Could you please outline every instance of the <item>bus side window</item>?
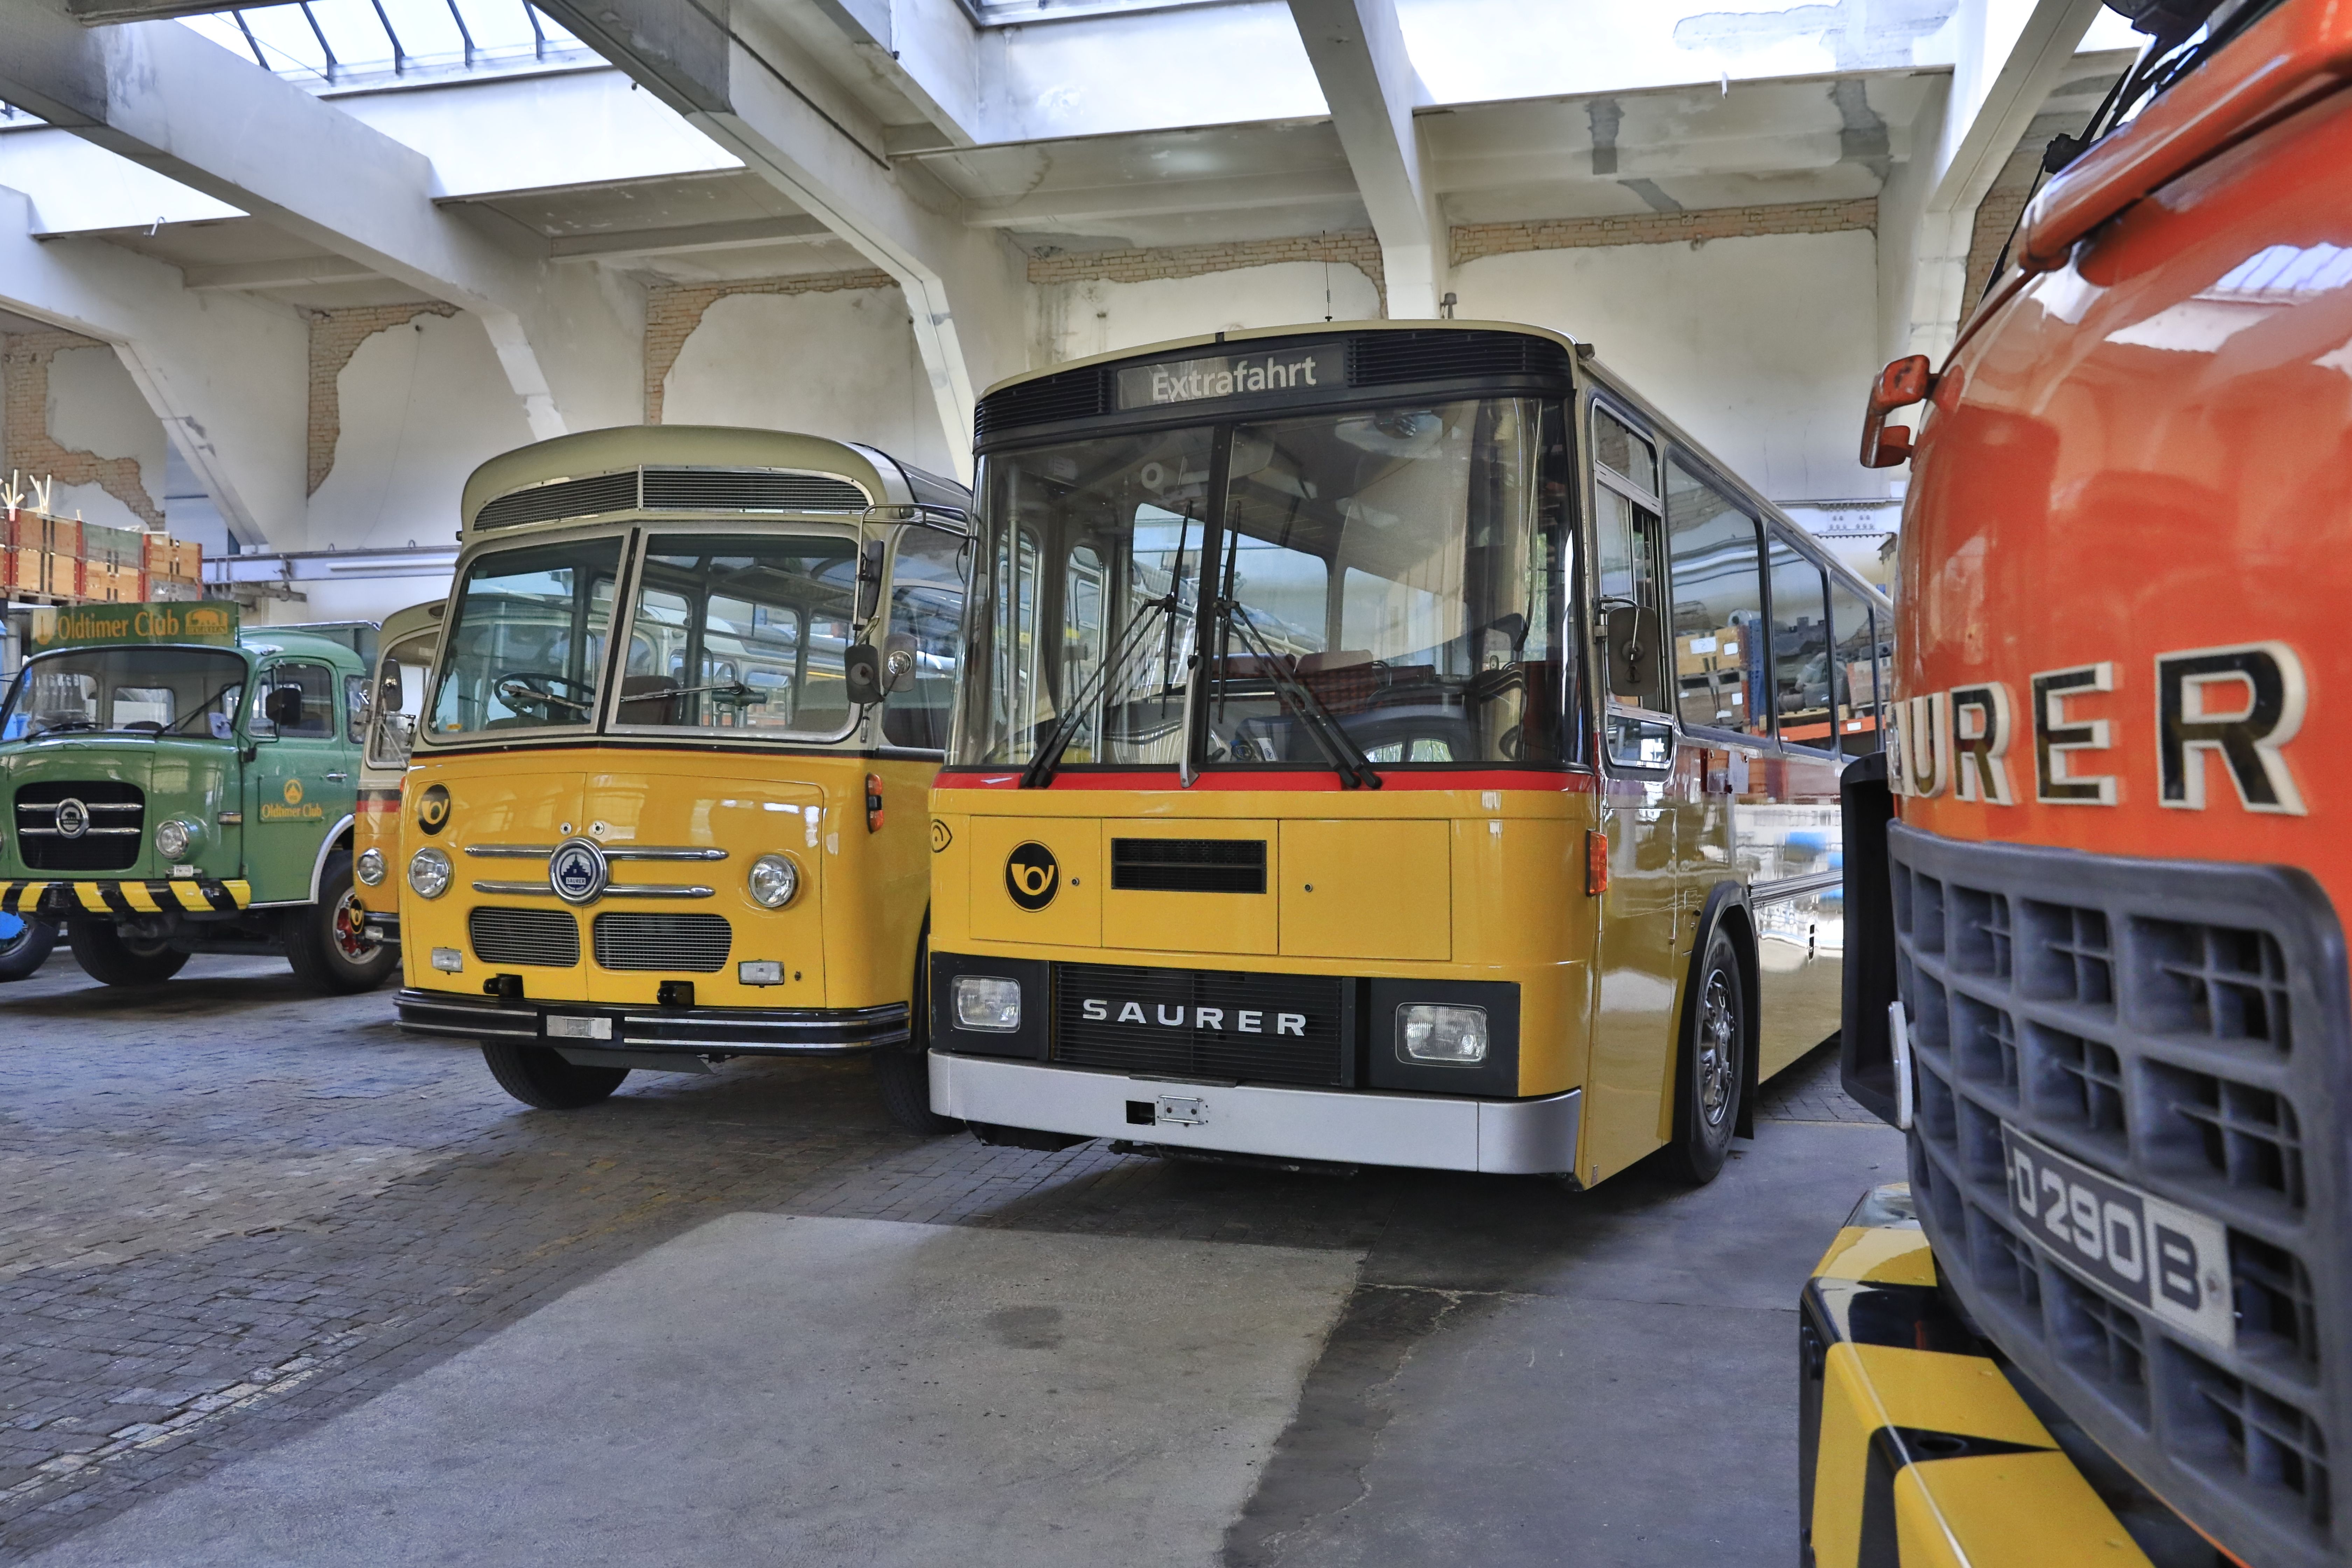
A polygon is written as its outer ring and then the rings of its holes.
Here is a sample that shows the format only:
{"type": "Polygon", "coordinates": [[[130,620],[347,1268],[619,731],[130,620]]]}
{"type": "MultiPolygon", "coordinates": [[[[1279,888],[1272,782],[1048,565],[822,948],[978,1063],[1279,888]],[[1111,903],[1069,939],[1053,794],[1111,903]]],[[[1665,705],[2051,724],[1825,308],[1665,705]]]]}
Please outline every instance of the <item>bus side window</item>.
{"type": "Polygon", "coordinates": [[[1762,560],[1758,523],[1716,490],[1669,460],[1666,504],[1674,609],[1672,637],[1678,711],[1685,723],[1758,734],[1769,732],[1769,710],[1760,696],[1764,666],[1762,560]]]}
{"type": "Polygon", "coordinates": [[[934,530],[911,526],[901,531],[891,571],[889,631],[913,638],[918,662],[913,686],[887,696],[883,716],[884,741],[889,745],[942,751],[947,744],[959,653],[959,635],[964,595],[961,562],[963,541],[934,530]]]}
{"type": "Polygon", "coordinates": [[[1778,535],[1770,542],[1774,701],[1782,742],[1826,750],[1833,748],[1832,655],[1825,600],[1825,574],[1820,566],[1778,535]]]}
{"type": "MultiPolygon", "coordinates": [[[[1610,706],[1636,708],[1651,714],[1669,713],[1666,670],[1659,624],[1664,603],[1661,507],[1655,493],[1656,460],[1649,442],[1606,411],[1595,407],[1592,422],[1594,439],[1594,545],[1600,599],[1594,615],[1596,638],[1605,633],[1612,611],[1639,610],[1650,634],[1636,651],[1637,688],[1609,691],[1610,706]]],[[[1671,761],[1672,730],[1654,721],[1611,717],[1608,726],[1611,758],[1623,765],[1664,766],[1671,761]]],[[[1595,676],[1610,686],[1607,649],[1596,646],[1595,676]]]]}
{"type": "Polygon", "coordinates": [[[1874,629],[1869,605],[1843,583],[1832,578],[1830,595],[1834,651],[1832,668],[1835,685],[1832,711],[1840,750],[1846,755],[1859,756],[1880,750],[1879,696],[1874,668],[1874,629]]]}

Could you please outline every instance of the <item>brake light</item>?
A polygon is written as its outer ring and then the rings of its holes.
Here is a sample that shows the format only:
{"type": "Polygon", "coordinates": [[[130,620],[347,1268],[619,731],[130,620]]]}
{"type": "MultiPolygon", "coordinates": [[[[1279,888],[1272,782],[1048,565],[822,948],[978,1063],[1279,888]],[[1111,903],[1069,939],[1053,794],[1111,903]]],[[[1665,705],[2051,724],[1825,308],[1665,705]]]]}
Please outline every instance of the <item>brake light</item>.
{"type": "Polygon", "coordinates": [[[1610,847],[1607,834],[1601,829],[1589,829],[1586,836],[1587,857],[1586,878],[1586,890],[1589,896],[1599,896],[1607,890],[1610,883],[1610,847]]]}
{"type": "Polygon", "coordinates": [[[866,824],[869,833],[878,831],[883,825],[885,815],[882,782],[877,774],[870,773],[866,776],[866,824]]]}

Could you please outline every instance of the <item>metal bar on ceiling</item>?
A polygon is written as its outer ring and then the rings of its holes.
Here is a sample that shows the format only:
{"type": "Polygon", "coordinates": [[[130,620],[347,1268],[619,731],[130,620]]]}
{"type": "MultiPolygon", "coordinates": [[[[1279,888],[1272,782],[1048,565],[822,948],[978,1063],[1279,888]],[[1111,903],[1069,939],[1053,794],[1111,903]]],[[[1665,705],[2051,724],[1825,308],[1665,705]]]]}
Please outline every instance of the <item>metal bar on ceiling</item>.
{"type": "Polygon", "coordinates": [[[465,64],[470,68],[474,61],[476,47],[469,29],[456,0],[445,0],[460,34],[463,44],[465,64]]]}
{"type": "Polygon", "coordinates": [[[407,58],[396,32],[391,23],[382,0],[370,0],[393,49],[394,68],[396,76],[404,72],[407,58]]]}
{"type": "Polygon", "coordinates": [[[522,5],[534,35],[534,59],[544,59],[547,40],[540,21],[537,8],[527,0],[522,0],[522,5]]]}
{"type": "Polygon", "coordinates": [[[233,12],[238,27],[253,55],[257,65],[265,69],[269,69],[258,42],[246,20],[242,8],[233,12]]]}
{"type": "Polygon", "coordinates": [[[339,63],[309,0],[301,0],[300,8],[320,46],[326,63],[325,76],[331,82],[336,77],[339,63]]]}

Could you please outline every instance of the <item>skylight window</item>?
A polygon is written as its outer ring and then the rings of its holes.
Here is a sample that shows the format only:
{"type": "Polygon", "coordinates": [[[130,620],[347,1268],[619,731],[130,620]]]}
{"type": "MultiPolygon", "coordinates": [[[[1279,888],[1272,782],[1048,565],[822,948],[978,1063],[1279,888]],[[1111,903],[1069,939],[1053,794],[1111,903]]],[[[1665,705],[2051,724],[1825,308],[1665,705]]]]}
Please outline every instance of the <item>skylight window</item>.
{"type": "Polygon", "coordinates": [[[282,4],[186,17],[185,23],[214,42],[285,77],[319,89],[413,78],[430,79],[488,71],[502,73],[595,58],[576,38],[523,0],[298,0],[282,4]]]}

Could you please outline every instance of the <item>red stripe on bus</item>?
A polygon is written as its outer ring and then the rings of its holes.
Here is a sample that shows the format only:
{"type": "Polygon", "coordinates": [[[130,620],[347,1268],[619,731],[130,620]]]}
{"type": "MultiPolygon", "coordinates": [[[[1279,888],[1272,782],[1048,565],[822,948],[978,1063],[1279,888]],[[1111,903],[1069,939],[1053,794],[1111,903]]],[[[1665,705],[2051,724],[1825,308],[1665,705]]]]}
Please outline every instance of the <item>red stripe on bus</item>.
{"type": "MultiPolygon", "coordinates": [[[[1596,787],[1592,774],[1542,770],[1496,769],[1451,772],[1382,772],[1384,790],[1412,792],[1512,790],[1588,794],[1596,787]]],[[[1196,791],[1336,793],[1344,788],[1337,773],[1286,770],[1263,773],[1211,771],[1200,775],[1192,787],[1196,791]]],[[[1049,789],[1076,791],[1172,792],[1181,788],[1175,769],[1160,771],[1060,772],[1048,784],[1049,789]]],[[[942,770],[933,784],[939,789],[1018,789],[1020,772],[942,770]]]]}

